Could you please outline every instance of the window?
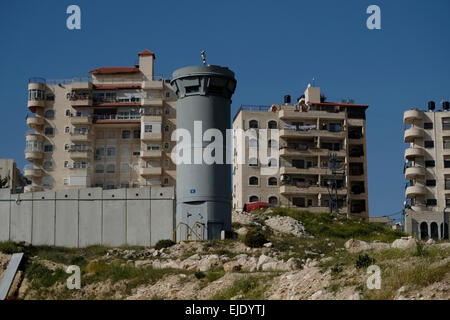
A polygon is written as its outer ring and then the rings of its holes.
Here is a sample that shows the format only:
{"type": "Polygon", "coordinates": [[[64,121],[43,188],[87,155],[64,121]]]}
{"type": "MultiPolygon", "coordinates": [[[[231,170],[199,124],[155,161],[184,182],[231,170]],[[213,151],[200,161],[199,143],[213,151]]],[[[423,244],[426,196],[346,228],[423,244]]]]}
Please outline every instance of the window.
{"type": "Polygon", "coordinates": [[[169,125],[167,125],[164,127],[164,131],[166,132],[169,132],[170,128],[169,125]]]}
{"type": "Polygon", "coordinates": [[[431,122],[428,122],[424,123],[424,129],[433,129],[433,123],[431,122]]]}
{"type": "Polygon", "coordinates": [[[274,120],[272,120],[268,122],[268,129],[277,129],[277,122],[274,120]]]}
{"type": "Polygon", "coordinates": [[[147,124],[145,124],[144,127],[144,132],[149,133],[151,133],[153,130],[153,125],[147,124]]]}
{"type": "Polygon", "coordinates": [[[115,156],[115,147],[108,147],[107,150],[107,156],[110,157],[115,156]]]}
{"type": "Polygon", "coordinates": [[[436,186],[436,180],[426,180],[426,186],[436,186]]]}
{"type": "Polygon", "coordinates": [[[168,159],[165,159],[164,162],[164,167],[167,168],[169,167],[169,163],[170,164],[168,159]]]}
{"type": "Polygon", "coordinates": [[[70,128],[69,127],[65,127],[65,133],[69,133],[70,132],[70,128]]]}
{"type": "Polygon", "coordinates": [[[69,144],[65,144],[64,147],[64,148],[66,151],[70,149],[70,145],[69,144]]]}
{"type": "Polygon", "coordinates": [[[256,139],[250,139],[249,142],[249,147],[258,147],[258,140],[256,139]]]}
{"type": "Polygon", "coordinates": [[[275,150],[278,146],[278,144],[276,140],[271,139],[271,140],[268,141],[268,147],[270,148],[274,148],[275,150]]]}
{"type": "Polygon", "coordinates": [[[426,201],[426,205],[429,206],[436,206],[437,204],[437,200],[435,199],[427,199],[426,201]]]}
{"type": "Polygon", "coordinates": [[[55,99],[55,98],[54,94],[46,94],[46,101],[54,101],[55,99]]]}
{"type": "Polygon", "coordinates": [[[169,149],[169,143],[165,143],[164,145],[164,149],[169,149]]]}
{"type": "Polygon", "coordinates": [[[96,148],[95,153],[98,157],[104,156],[105,152],[105,148],[96,148]]]}
{"type": "Polygon", "coordinates": [[[64,167],[67,168],[69,167],[69,161],[64,161],[64,167]]]}
{"type": "Polygon", "coordinates": [[[270,207],[274,207],[278,205],[278,198],[276,196],[272,196],[268,198],[268,202],[270,207]]]}
{"type": "Polygon", "coordinates": [[[46,127],[44,130],[44,134],[47,136],[53,136],[54,134],[54,128],[50,127],[46,127]]]}
{"type": "Polygon", "coordinates": [[[249,128],[252,128],[257,129],[258,127],[258,121],[256,120],[250,120],[249,123],[249,128]]]}
{"type": "Polygon", "coordinates": [[[268,185],[271,186],[277,186],[277,178],[275,177],[271,177],[269,178],[268,179],[268,185]]]}
{"type": "Polygon", "coordinates": [[[70,184],[69,183],[69,179],[65,178],[63,180],[63,184],[66,185],[70,184]]]}
{"type": "Polygon", "coordinates": [[[252,157],[254,158],[249,158],[249,166],[258,166],[258,162],[257,158],[252,157]]]}
{"type": "Polygon", "coordinates": [[[166,98],[170,98],[170,93],[171,92],[167,91],[166,90],[165,95],[166,98]]]}
{"type": "Polygon", "coordinates": [[[434,148],[434,141],[430,140],[426,140],[425,142],[424,140],[424,144],[425,148],[434,148]]]}
{"type": "Polygon", "coordinates": [[[94,187],[99,188],[103,188],[103,183],[95,183],[94,187]]]}
{"type": "Polygon", "coordinates": [[[259,181],[259,179],[257,177],[253,176],[249,178],[249,185],[253,186],[257,186],[259,181]]]}
{"type": "Polygon", "coordinates": [[[169,108],[165,108],[165,111],[164,111],[166,115],[169,115],[170,113],[170,109],[169,108]]]}
{"type": "Polygon", "coordinates": [[[133,138],[136,139],[140,139],[140,130],[134,130],[133,133],[133,138]]]}
{"type": "Polygon", "coordinates": [[[97,164],[95,167],[95,173],[104,173],[104,166],[101,164],[97,164]]]}
{"type": "Polygon", "coordinates": [[[258,202],[259,201],[259,197],[257,196],[250,196],[249,198],[249,202],[258,202]]]}
{"type": "Polygon", "coordinates": [[[53,119],[54,117],[55,112],[54,111],[53,109],[48,109],[50,110],[46,110],[44,114],[44,118],[45,117],[49,119],[53,119]]]}
{"type": "Polygon", "coordinates": [[[442,129],[445,130],[450,130],[450,118],[443,118],[442,121],[442,129]]]}
{"type": "Polygon", "coordinates": [[[130,139],[131,134],[130,130],[123,130],[122,133],[122,139],[130,139]]]}
{"type": "Polygon", "coordinates": [[[147,145],[147,150],[149,151],[156,150],[160,150],[160,145],[147,145]]]}
{"type": "Polygon", "coordinates": [[[106,167],[106,173],[115,173],[115,165],[113,164],[108,164],[106,167]]]}
{"type": "Polygon", "coordinates": [[[445,160],[444,158],[444,168],[450,168],[450,160],[445,160]]]}
{"type": "Polygon", "coordinates": [[[52,169],[53,165],[51,160],[47,160],[43,162],[43,166],[44,170],[48,170],[52,169]]]}
{"type": "Polygon", "coordinates": [[[272,158],[272,159],[269,160],[268,167],[275,167],[279,164],[278,163],[277,159],[272,158]]]}
{"type": "Polygon", "coordinates": [[[71,117],[71,110],[70,109],[66,109],[65,114],[65,115],[69,117],[70,115],[71,117]]]}
{"type": "Polygon", "coordinates": [[[134,151],[133,154],[133,156],[140,156],[140,151],[134,151]]]}
{"type": "Polygon", "coordinates": [[[435,167],[435,161],[433,160],[429,160],[425,161],[425,167],[435,167]]]}
{"type": "Polygon", "coordinates": [[[44,152],[49,152],[47,153],[53,152],[53,145],[44,145],[44,152]]]}
{"type": "Polygon", "coordinates": [[[42,183],[44,187],[48,188],[52,186],[52,178],[49,176],[44,176],[42,180],[42,183]]]}
{"type": "Polygon", "coordinates": [[[168,177],[164,177],[163,183],[165,184],[169,184],[169,178],[168,177]]]}

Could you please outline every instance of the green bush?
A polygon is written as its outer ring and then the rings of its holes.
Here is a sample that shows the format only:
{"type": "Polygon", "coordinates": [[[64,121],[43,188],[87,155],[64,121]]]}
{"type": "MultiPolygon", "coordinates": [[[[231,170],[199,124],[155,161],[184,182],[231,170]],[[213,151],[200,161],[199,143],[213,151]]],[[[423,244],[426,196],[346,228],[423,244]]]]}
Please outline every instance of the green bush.
{"type": "Polygon", "coordinates": [[[356,268],[360,269],[362,268],[366,268],[375,263],[375,259],[371,257],[367,254],[361,254],[363,255],[358,255],[358,257],[355,263],[356,268]]]}
{"type": "Polygon", "coordinates": [[[175,242],[169,239],[164,239],[166,240],[161,240],[156,243],[155,248],[155,249],[159,250],[161,249],[170,247],[176,244],[175,242]]]}
{"type": "Polygon", "coordinates": [[[339,263],[335,264],[331,269],[332,273],[335,274],[341,273],[343,270],[343,265],[339,263]]]}
{"type": "Polygon", "coordinates": [[[194,276],[198,279],[206,278],[204,277],[207,275],[204,275],[206,274],[200,271],[198,271],[194,273],[194,276]]]}
{"type": "Polygon", "coordinates": [[[422,241],[418,241],[417,244],[416,249],[415,256],[425,256],[427,252],[425,249],[422,241]]]}
{"type": "Polygon", "coordinates": [[[15,253],[22,252],[22,248],[17,246],[17,245],[12,242],[1,242],[0,245],[0,252],[4,253],[5,254],[11,254],[15,253]]]}
{"type": "Polygon", "coordinates": [[[244,241],[245,245],[249,247],[254,248],[262,247],[267,241],[267,240],[263,234],[263,233],[257,230],[249,230],[245,236],[244,241]]]}

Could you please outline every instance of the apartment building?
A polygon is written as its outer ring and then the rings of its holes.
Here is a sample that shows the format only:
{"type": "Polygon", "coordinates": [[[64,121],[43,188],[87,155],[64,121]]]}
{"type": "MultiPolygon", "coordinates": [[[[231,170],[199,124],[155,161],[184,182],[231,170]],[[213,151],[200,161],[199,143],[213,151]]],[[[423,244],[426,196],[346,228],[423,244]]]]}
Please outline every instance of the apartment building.
{"type": "Polygon", "coordinates": [[[286,95],[284,104],[268,106],[241,106],[233,120],[233,129],[241,129],[245,131],[254,128],[258,133],[262,129],[279,129],[279,141],[268,136],[266,142],[269,149],[278,149],[279,157],[270,160],[266,166],[279,165],[277,173],[272,175],[262,174],[264,165],[255,158],[249,156],[251,148],[260,148],[259,139],[245,138],[246,161],[242,164],[238,161],[235,149],[233,169],[233,208],[241,211],[246,203],[262,201],[272,206],[298,207],[313,212],[329,211],[330,204],[337,204],[339,211],[351,217],[368,218],[368,198],[366,148],[366,117],[365,112],[368,106],[355,104],[347,101],[343,103],[325,102],[318,87],[309,86],[295,104],[290,104],[290,97],[286,95]],[[337,165],[330,167],[330,160],[337,165]]]}
{"type": "Polygon", "coordinates": [[[154,75],[155,54],[147,49],[138,54],[138,64],[128,67],[101,67],[90,71],[90,77],[65,80],[47,80],[39,78],[30,78],[28,86],[28,109],[33,115],[26,119],[29,130],[26,134],[25,159],[31,163],[25,169],[25,176],[34,182],[25,191],[35,191],[53,189],[100,187],[107,189],[151,185],[174,186],[176,177],[175,166],[169,157],[172,147],[171,136],[176,124],[176,97],[168,80],[154,75]]]}
{"type": "Polygon", "coordinates": [[[405,225],[406,231],[422,239],[429,238],[437,239],[448,238],[449,232],[450,213],[446,212],[450,206],[450,120],[449,103],[444,101],[442,110],[435,110],[435,103],[431,101],[428,104],[428,110],[411,109],[404,112],[403,121],[405,126],[404,141],[408,146],[404,153],[405,161],[404,172],[407,182],[405,188],[406,203],[405,214],[405,225]]]}

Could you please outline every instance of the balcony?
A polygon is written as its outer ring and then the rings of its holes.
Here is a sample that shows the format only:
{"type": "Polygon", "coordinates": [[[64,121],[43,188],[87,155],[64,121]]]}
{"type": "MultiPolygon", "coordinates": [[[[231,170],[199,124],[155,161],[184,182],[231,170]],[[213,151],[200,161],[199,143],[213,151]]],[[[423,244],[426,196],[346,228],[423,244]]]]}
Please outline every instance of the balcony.
{"type": "Polygon", "coordinates": [[[80,97],[76,98],[71,98],[71,102],[70,102],[72,107],[90,106],[94,105],[93,104],[93,99],[90,97],[80,97]]]}
{"type": "Polygon", "coordinates": [[[330,171],[326,168],[311,167],[309,168],[301,168],[281,166],[280,169],[280,174],[326,174],[330,171]]]}
{"type": "Polygon", "coordinates": [[[412,127],[404,131],[404,142],[407,143],[413,142],[416,139],[422,139],[423,137],[423,131],[416,127],[412,127]]]}
{"type": "Polygon", "coordinates": [[[141,151],[141,158],[145,159],[150,158],[160,158],[162,155],[162,151],[160,150],[147,150],[145,151],[141,151]]]}
{"type": "Polygon", "coordinates": [[[43,135],[40,133],[33,130],[31,130],[26,132],[26,141],[43,141],[44,139],[43,135]]]}
{"type": "Polygon", "coordinates": [[[421,167],[410,167],[405,169],[405,176],[406,180],[416,179],[417,178],[421,178],[425,177],[425,172],[426,174],[425,168],[421,167]]]}
{"type": "Polygon", "coordinates": [[[422,148],[410,147],[405,150],[405,159],[409,160],[413,160],[416,158],[420,158],[424,157],[424,151],[422,148]]]}
{"type": "Polygon", "coordinates": [[[406,198],[414,198],[417,196],[423,196],[426,194],[426,190],[424,186],[418,185],[414,185],[416,186],[411,186],[407,187],[405,192],[406,198]]]}
{"type": "Polygon", "coordinates": [[[93,139],[93,135],[91,134],[75,133],[71,133],[71,138],[70,136],[71,141],[76,142],[89,142],[93,139]]]}
{"type": "Polygon", "coordinates": [[[38,162],[42,160],[43,158],[43,151],[39,150],[25,150],[25,159],[30,162],[38,162]]]}
{"type": "Polygon", "coordinates": [[[422,120],[422,115],[421,111],[417,110],[408,110],[404,112],[403,121],[404,124],[411,124],[415,122],[415,121],[419,121],[422,120]]]}
{"type": "Polygon", "coordinates": [[[323,148],[311,147],[309,147],[304,149],[286,148],[281,148],[279,151],[279,155],[285,157],[307,156],[318,156],[316,155],[327,156],[331,152],[335,153],[339,157],[345,157],[346,155],[346,150],[331,151],[327,149],[323,148]]]}
{"type": "Polygon", "coordinates": [[[162,90],[164,85],[164,83],[163,81],[153,80],[146,80],[148,81],[144,81],[142,85],[142,89],[147,90],[162,90]]]}
{"type": "Polygon", "coordinates": [[[43,169],[32,166],[25,166],[24,171],[25,178],[26,177],[31,179],[34,178],[38,178],[42,176],[42,170],[43,169]]]}
{"type": "Polygon", "coordinates": [[[345,138],[345,131],[339,131],[335,132],[327,130],[319,130],[315,129],[307,130],[299,130],[281,129],[280,132],[280,137],[290,138],[309,137],[318,137],[318,136],[322,137],[341,138],[345,138]]]}
{"type": "Polygon", "coordinates": [[[162,171],[162,168],[160,167],[146,167],[144,168],[140,168],[139,172],[141,176],[145,177],[148,176],[157,176],[161,175],[162,171]]]}
{"type": "Polygon", "coordinates": [[[291,110],[280,110],[279,112],[279,116],[281,120],[288,120],[311,119],[318,119],[316,118],[325,119],[335,120],[344,119],[345,117],[345,112],[338,112],[316,111],[311,111],[303,112],[291,110]]]}
{"type": "Polygon", "coordinates": [[[163,102],[162,98],[142,98],[141,101],[141,105],[144,106],[162,107],[163,106],[163,102]]]}
{"type": "Polygon", "coordinates": [[[42,128],[43,124],[44,126],[45,121],[42,117],[38,116],[34,116],[36,117],[28,117],[26,121],[30,129],[34,130],[42,128]]]}
{"type": "Polygon", "coordinates": [[[141,134],[141,140],[144,141],[162,141],[162,133],[160,132],[145,132],[141,134]]]}
{"type": "Polygon", "coordinates": [[[28,104],[27,105],[30,110],[36,109],[36,107],[41,107],[41,108],[45,107],[46,103],[44,99],[31,99],[33,100],[28,100],[28,104]]]}
{"type": "Polygon", "coordinates": [[[69,155],[71,159],[78,160],[86,160],[91,158],[92,156],[92,151],[90,150],[85,150],[79,149],[81,150],[73,149],[69,149],[69,155]]]}
{"type": "MultiPolygon", "coordinates": [[[[307,195],[316,194],[328,194],[328,191],[326,187],[313,185],[311,186],[303,187],[292,185],[284,185],[280,186],[280,192],[281,194],[290,195],[299,195],[303,194],[307,195]]],[[[338,195],[346,195],[347,193],[347,189],[343,188],[339,189],[338,190],[338,195]]]]}
{"type": "Polygon", "coordinates": [[[70,118],[70,123],[73,125],[88,125],[92,124],[92,117],[88,116],[74,116],[70,118]]]}
{"type": "Polygon", "coordinates": [[[157,114],[153,115],[146,115],[144,114],[141,118],[142,122],[162,122],[162,116],[157,114]]]}

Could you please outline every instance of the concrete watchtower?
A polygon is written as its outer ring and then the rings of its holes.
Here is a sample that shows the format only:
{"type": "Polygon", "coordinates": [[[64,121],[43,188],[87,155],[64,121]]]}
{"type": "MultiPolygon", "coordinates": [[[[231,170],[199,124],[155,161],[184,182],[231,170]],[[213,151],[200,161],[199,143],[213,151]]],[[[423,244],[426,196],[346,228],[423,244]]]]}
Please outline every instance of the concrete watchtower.
{"type": "Polygon", "coordinates": [[[231,231],[231,165],[226,163],[226,130],[230,128],[230,114],[231,98],[236,86],[236,81],[233,72],[225,67],[210,65],[203,66],[192,66],[179,69],[174,72],[171,84],[178,96],[176,125],[177,129],[186,129],[190,133],[192,141],[189,146],[191,153],[191,163],[177,164],[176,208],[177,240],[198,239],[198,235],[204,239],[219,239],[222,230],[231,231]],[[202,157],[201,164],[193,158],[199,156],[200,151],[203,155],[204,148],[211,144],[211,140],[194,145],[194,122],[201,121],[201,136],[209,129],[217,129],[222,133],[223,141],[222,145],[223,157],[222,163],[206,164],[202,157]],[[192,229],[195,233],[189,236],[192,229]]]}

